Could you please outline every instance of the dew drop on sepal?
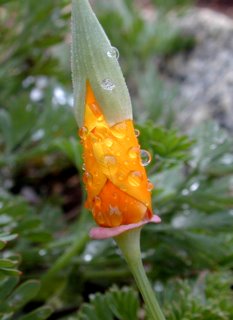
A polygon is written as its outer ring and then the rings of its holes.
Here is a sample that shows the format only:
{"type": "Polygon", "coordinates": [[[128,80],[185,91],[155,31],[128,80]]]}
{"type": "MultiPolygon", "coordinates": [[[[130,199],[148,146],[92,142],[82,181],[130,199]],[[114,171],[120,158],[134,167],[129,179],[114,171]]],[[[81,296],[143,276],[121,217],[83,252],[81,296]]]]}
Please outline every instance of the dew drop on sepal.
{"type": "Polygon", "coordinates": [[[114,47],[111,47],[111,49],[107,51],[107,56],[110,58],[114,58],[118,60],[120,55],[118,49],[114,47]]]}
{"type": "Polygon", "coordinates": [[[116,86],[113,82],[112,80],[107,78],[108,79],[104,79],[101,84],[101,85],[103,89],[108,91],[112,91],[116,86]]]}

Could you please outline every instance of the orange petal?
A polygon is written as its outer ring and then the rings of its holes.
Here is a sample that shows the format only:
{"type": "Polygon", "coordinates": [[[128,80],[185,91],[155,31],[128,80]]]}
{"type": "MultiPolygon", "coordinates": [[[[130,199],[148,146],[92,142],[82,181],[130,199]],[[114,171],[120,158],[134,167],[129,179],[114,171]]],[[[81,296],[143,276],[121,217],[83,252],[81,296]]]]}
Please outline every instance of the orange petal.
{"type": "Polygon", "coordinates": [[[91,209],[94,217],[97,223],[102,226],[107,226],[111,227],[123,224],[135,223],[152,216],[150,186],[148,188],[148,181],[145,169],[142,165],[140,159],[140,147],[136,138],[133,125],[132,120],[125,120],[110,127],[106,122],[100,107],[94,96],[93,92],[88,82],[87,84],[86,105],[85,114],[84,127],[80,129],[80,134],[84,148],[84,160],[86,170],[84,174],[84,180],[88,194],[87,207],[91,209]]]}

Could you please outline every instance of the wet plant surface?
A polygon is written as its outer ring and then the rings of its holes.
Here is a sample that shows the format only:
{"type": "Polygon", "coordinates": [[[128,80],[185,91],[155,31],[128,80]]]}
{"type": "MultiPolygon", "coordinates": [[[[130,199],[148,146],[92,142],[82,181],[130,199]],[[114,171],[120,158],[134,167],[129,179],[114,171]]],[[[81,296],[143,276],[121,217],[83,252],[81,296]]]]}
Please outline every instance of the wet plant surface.
{"type": "MultiPolygon", "coordinates": [[[[83,207],[86,197],[82,182],[83,169],[82,158],[82,145],[78,137],[72,107],[73,103],[70,72],[70,4],[69,0],[57,1],[0,1],[1,48],[0,54],[0,230],[0,318],[25,320],[48,319],[81,320],[146,319],[146,311],[123,259],[112,240],[98,241],[89,239],[88,233],[93,224],[91,214],[83,207]]],[[[161,18],[155,22],[145,20],[133,1],[97,1],[95,10],[116,49],[107,52],[109,59],[119,59],[132,96],[138,137],[142,150],[147,150],[150,154],[143,152],[150,180],[154,185],[152,201],[155,213],[160,215],[162,223],[158,225],[148,225],[143,228],[142,245],[144,265],[167,319],[231,320],[233,313],[232,305],[233,209],[233,149],[232,134],[211,120],[183,133],[179,126],[179,118],[181,111],[173,103],[177,88],[168,88],[154,62],[159,58],[164,59],[195,46],[195,42],[170,26],[166,19],[172,2],[165,2],[170,6],[160,8],[161,18]]],[[[114,90],[112,80],[106,78],[102,84],[106,90],[114,90]]],[[[134,184],[140,183],[140,175],[131,172],[129,179],[134,184]]],[[[152,10],[157,1],[151,1],[152,10]]]]}

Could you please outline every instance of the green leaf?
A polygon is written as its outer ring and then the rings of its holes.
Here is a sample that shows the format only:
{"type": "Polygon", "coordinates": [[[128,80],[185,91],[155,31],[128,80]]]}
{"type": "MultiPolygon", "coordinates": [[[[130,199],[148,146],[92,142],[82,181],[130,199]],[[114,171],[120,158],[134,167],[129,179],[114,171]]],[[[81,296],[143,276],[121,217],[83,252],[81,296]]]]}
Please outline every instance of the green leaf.
{"type": "Polygon", "coordinates": [[[0,300],[4,301],[4,300],[11,292],[15,287],[19,281],[19,278],[17,277],[7,277],[0,281],[0,300]]]}
{"type": "Polygon", "coordinates": [[[5,139],[6,147],[6,149],[8,152],[12,145],[12,126],[11,119],[9,114],[6,110],[2,109],[4,110],[0,110],[0,132],[1,130],[5,139]]]}
{"type": "Polygon", "coordinates": [[[137,315],[139,304],[137,292],[130,288],[117,289],[119,288],[114,287],[105,294],[99,294],[91,295],[89,304],[85,303],[81,308],[76,319],[79,320],[113,320],[116,316],[118,320],[123,320],[125,319],[129,320],[133,320],[137,319],[137,315]]]}
{"type": "Polygon", "coordinates": [[[137,319],[137,316],[139,308],[139,304],[138,295],[136,291],[131,288],[124,288],[120,290],[118,288],[114,287],[107,292],[107,299],[110,307],[113,313],[118,319],[122,320],[126,319],[129,320],[133,320],[137,319]]]}
{"type": "Polygon", "coordinates": [[[12,309],[13,307],[13,310],[17,310],[21,308],[29,301],[33,299],[37,294],[39,292],[40,286],[40,282],[35,280],[28,280],[22,284],[17,288],[16,289],[7,300],[7,302],[12,309]]]}
{"type": "Polygon", "coordinates": [[[14,263],[16,262],[8,259],[0,259],[0,269],[3,268],[9,268],[13,267],[18,263],[14,263]]]}
{"type": "Polygon", "coordinates": [[[22,317],[20,317],[20,320],[44,320],[46,319],[52,314],[53,310],[50,306],[44,306],[37,309],[22,317]]]}

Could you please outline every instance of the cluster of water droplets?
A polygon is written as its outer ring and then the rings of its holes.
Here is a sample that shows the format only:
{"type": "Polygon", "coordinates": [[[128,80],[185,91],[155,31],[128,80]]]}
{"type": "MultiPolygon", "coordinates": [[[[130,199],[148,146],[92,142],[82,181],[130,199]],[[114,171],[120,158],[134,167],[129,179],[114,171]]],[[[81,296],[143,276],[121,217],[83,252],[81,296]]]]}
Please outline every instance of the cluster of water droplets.
{"type": "MultiPolygon", "coordinates": [[[[110,78],[106,78],[102,80],[101,85],[102,88],[107,91],[113,91],[113,90],[116,86],[116,85],[110,78]]],[[[114,47],[111,47],[107,52],[107,57],[111,59],[115,59],[118,60],[120,55],[118,49],[114,47]]]]}

